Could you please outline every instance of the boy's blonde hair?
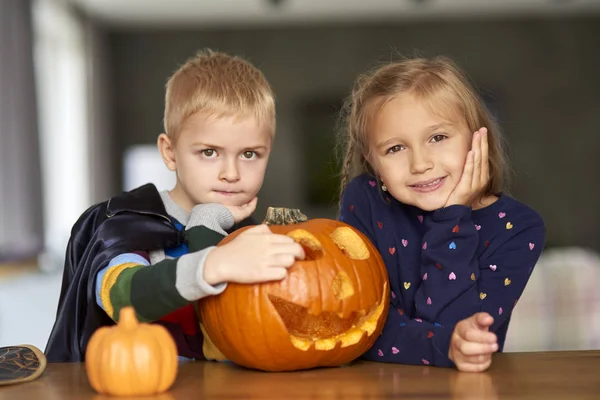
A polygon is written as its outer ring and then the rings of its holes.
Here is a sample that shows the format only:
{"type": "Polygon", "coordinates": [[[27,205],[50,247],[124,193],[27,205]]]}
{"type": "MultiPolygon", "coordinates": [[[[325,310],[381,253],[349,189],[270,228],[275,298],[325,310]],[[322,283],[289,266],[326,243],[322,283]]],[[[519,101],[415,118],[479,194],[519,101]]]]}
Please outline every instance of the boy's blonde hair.
{"type": "Polygon", "coordinates": [[[507,180],[507,159],[503,144],[503,139],[498,126],[466,77],[456,64],[446,57],[439,56],[431,59],[419,58],[402,60],[381,66],[359,77],[344,107],[342,115],[342,128],[339,133],[339,144],[344,151],[340,196],[349,180],[363,173],[377,174],[369,161],[370,152],[368,134],[374,120],[387,102],[400,94],[409,93],[424,102],[434,114],[455,120],[462,117],[471,133],[482,127],[488,128],[489,162],[490,181],[485,190],[485,195],[495,194],[503,190],[507,180]]]}
{"type": "Polygon", "coordinates": [[[263,73],[247,61],[237,56],[232,56],[207,49],[199,52],[179,68],[169,79],[166,85],[164,124],[165,133],[175,142],[186,119],[198,112],[205,113],[207,117],[212,116],[219,118],[224,117],[234,117],[238,119],[254,116],[259,123],[266,123],[274,134],[275,128],[275,102],[272,90],[263,73]]]}

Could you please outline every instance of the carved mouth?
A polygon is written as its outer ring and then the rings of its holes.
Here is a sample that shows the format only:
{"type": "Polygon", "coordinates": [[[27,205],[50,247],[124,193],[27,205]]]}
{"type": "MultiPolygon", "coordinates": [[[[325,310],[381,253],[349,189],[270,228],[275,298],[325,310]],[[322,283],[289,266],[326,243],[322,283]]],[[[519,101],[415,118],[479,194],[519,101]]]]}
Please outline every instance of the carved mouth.
{"type": "MultiPolygon", "coordinates": [[[[341,348],[350,346],[360,342],[364,335],[371,336],[376,329],[387,298],[387,282],[385,284],[381,301],[369,310],[362,310],[354,312],[345,318],[341,313],[325,311],[317,315],[311,314],[308,308],[283,299],[277,296],[269,295],[269,299],[282,321],[290,337],[291,342],[296,348],[305,351],[313,346],[317,350],[331,350],[341,343],[341,348]]],[[[329,235],[332,241],[347,258],[354,260],[367,260],[370,256],[370,252],[362,239],[350,227],[338,227],[329,235]]],[[[317,260],[324,256],[323,245],[313,234],[303,229],[296,229],[286,234],[304,247],[305,257],[303,262],[317,260]]],[[[352,282],[346,273],[341,271],[335,277],[332,283],[332,290],[335,297],[340,301],[355,295],[355,291],[352,282]]]]}
{"type": "Polygon", "coordinates": [[[269,299],[275,308],[286,328],[290,336],[291,343],[298,349],[305,351],[313,346],[317,350],[331,350],[340,342],[342,348],[357,344],[364,335],[371,336],[375,330],[379,319],[383,311],[387,292],[387,283],[383,291],[383,296],[380,302],[367,312],[363,310],[351,313],[347,318],[343,318],[337,313],[326,311],[316,315],[311,315],[308,308],[290,302],[276,296],[269,295],[269,299]]]}

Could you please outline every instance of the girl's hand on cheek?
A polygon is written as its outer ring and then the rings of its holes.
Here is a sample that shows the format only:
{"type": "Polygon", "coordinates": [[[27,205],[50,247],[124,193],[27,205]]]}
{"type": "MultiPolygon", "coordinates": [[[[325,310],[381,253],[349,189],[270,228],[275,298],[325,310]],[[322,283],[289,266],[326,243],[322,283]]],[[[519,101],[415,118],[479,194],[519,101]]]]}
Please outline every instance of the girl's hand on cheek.
{"type": "Polygon", "coordinates": [[[444,207],[454,205],[462,205],[469,206],[481,196],[489,181],[489,164],[488,151],[487,128],[483,127],[473,134],[472,147],[468,154],[461,178],[455,189],[451,193],[444,207]]]}

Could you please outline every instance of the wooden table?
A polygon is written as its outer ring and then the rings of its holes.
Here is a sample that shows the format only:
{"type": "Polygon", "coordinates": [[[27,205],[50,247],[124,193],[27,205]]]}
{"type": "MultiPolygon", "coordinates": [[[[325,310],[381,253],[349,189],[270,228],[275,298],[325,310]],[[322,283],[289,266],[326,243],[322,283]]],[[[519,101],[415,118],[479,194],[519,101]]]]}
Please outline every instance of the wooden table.
{"type": "MultiPolygon", "coordinates": [[[[460,373],[453,369],[360,362],[344,367],[284,373],[268,373],[246,370],[228,363],[202,362],[181,363],[176,382],[168,393],[150,398],[158,400],[191,399],[359,399],[471,399],[475,400],[498,399],[569,399],[600,399],[600,351],[576,352],[514,353],[496,355],[492,366],[487,373],[460,373]]],[[[0,400],[43,399],[59,400],[66,399],[109,399],[95,394],[88,383],[84,366],[77,364],[49,364],[44,374],[37,381],[0,388],[0,400]]]]}

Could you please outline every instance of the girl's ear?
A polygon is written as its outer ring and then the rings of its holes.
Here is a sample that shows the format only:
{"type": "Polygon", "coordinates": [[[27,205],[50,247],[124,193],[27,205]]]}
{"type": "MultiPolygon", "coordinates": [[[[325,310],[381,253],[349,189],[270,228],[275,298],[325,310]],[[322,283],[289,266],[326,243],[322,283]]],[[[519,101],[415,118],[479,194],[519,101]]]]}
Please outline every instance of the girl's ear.
{"type": "Polygon", "coordinates": [[[171,171],[176,171],[176,162],[174,148],[171,138],[165,133],[161,133],[158,138],[157,142],[157,146],[163,160],[167,168],[171,171]]]}

